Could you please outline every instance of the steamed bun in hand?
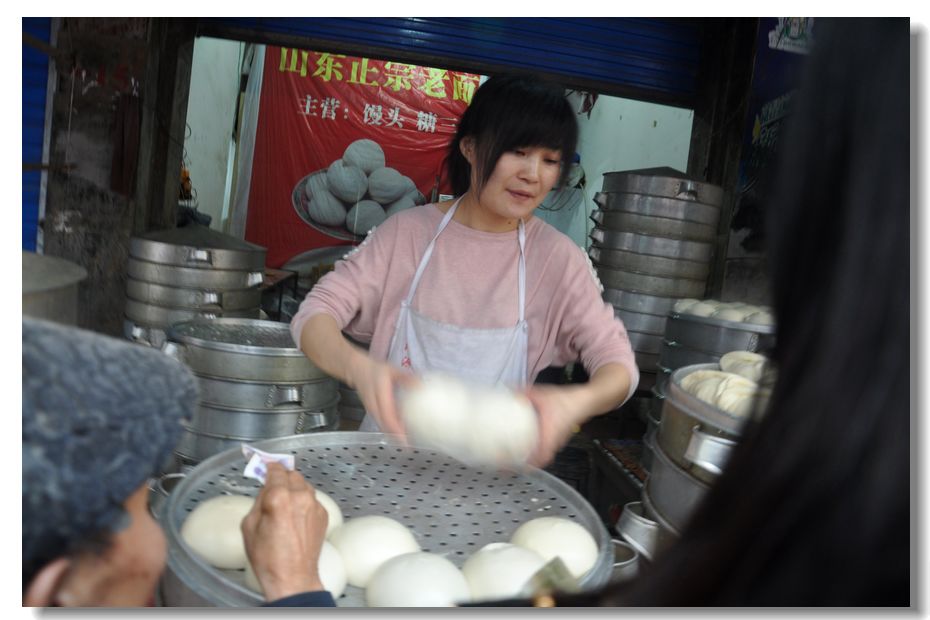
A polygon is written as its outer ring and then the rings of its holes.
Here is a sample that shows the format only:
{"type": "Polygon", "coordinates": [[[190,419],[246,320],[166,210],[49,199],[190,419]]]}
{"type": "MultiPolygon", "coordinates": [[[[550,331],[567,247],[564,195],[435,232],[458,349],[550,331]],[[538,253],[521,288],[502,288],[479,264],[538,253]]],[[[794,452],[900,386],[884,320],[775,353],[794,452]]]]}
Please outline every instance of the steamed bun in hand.
{"type": "Polygon", "coordinates": [[[534,408],[526,397],[504,387],[468,384],[449,376],[436,373],[423,376],[419,386],[403,390],[398,398],[398,405],[407,430],[414,442],[442,451],[467,464],[504,466],[525,464],[537,442],[539,430],[538,419],[534,408]]]}

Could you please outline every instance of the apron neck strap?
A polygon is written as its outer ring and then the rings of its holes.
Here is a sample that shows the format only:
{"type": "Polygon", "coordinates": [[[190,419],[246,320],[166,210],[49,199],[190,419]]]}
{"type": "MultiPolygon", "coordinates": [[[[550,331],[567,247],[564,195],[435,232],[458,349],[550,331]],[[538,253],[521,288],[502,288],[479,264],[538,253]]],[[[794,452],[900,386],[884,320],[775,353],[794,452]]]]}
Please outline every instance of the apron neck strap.
{"type": "MultiPolygon", "coordinates": [[[[430,259],[437,239],[452,219],[461,199],[460,197],[446,213],[442,219],[419,264],[406,299],[407,306],[411,304],[421,278],[430,259]]],[[[518,273],[518,307],[519,322],[523,322],[525,318],[525,226],[521,218],[518,225],[518,238],[520,249],[520,253],[518,273]]]]}

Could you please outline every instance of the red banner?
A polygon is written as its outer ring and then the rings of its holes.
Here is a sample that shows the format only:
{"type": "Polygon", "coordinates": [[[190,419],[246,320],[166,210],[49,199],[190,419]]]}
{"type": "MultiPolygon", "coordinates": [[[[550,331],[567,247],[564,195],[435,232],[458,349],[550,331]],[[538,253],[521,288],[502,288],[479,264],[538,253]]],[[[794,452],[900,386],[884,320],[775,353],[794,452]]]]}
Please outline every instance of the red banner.
{"type": "MultiPolygon", "coordinates": [[[[268,46],[266,52],[248,207],[246,239],[266,247],[268,266],[279,267],[298,254],[319,247],[357,243],[365,234],[358,214],[365,213],[364,223],[384,219],[373,203],[384,209],[409,207],[409,202],[393,198],[393,187],[403,184],[406,197],[429,197],[437,183],[448,146],[458,122],[479,83],[478,75],[342,55],[268,46]],[[383,154],[383,166],[397,171],[368,172],[356,179],[358,169],[345,171],[350,181],[360,181],[362,188],[353,198],[328,185],[332,195],[326,195],[327,168],[342,159],[348,147],[361,138],[376,142],[383,154]],[[377,191],[375,178],[391,181],[390,192],[377,191]],[[344,209],[348,223],[339,223],[344,209]],[[351,211],[359,201],[366,203],[351,211]]],[[[447,178],[438,185],[438,193],[451,193],[447,178]]],[[[378,148],[366,143],[366,154],[378,148]]]]}

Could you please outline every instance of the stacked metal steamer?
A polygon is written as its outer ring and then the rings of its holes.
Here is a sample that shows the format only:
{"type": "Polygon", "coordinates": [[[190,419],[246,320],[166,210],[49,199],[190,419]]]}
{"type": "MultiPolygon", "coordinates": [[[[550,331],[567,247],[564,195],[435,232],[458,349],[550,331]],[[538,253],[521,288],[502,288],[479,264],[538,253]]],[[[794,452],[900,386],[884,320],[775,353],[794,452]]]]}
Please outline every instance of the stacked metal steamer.
{"type": "Polygon", "coordinates": [[[692,373],[704,370],[721,370],[718,363],[685,365],[671,373],[667,383],[667,395],[663,402],[662,418],[655,437],[654,460],[639,501],[626,504],[615,526],[621,536],[648,559],[652,560],[679,536],[696,508],[726,466],[732,451],[739,440],[746,417],[738,416],[700,399],[683,388],[682,381],[692,373]]]}
{"type": "Polygon", "coordinates": [[[233,317],[238,318],[259,318],[266,249],[195,224],[183,227],[146,233],[130,239],[124,329],[127,339],[159,348],[164,342],[167,329],[174,323],[201,318],[233,317]]]}
{"type": "Polygon", "coordinates": [[[197,320],[175,324],[169,329],[163,351],[189,366],[198,378],[200,390],[200,403],[193,419],[185,423],[181,440],[175,451],[181,465],[193,465],[227,449],[246,443],[304,433],[336,429],[339,420],[337,382],[314,365],[294,344],[287,324],[270,321],[222,318],[210,320],[197,320]]]}
{"type": "Polygon", "coordinates": [[[678,298],[703,298],[709,274],[723,194],[722,188],[690,178],[671,168],[656,168],[622,172],[611,172],[604,175],[603,190],[594,197],[600,208],[591,215],[597,225],[591,235],[593,243],[589,253],[604,287],[604,300],[614,306],[616,315],[624,322],[641,372],[639,389],[649,389],[655,384],[666,319],[678,298]]]}
{"type": "MultiPolygon", "coordinates": [[[[655,450],[655,436],[661,419],[671,376],[677,369],[696,364],[716,364],[725,353],[740,350],[765,353],[774,346],[775,326],[699,316],[685,312],[678,312],[673,309],[668,315],[659,357],[657,380],[652,390],[653,398],[649,419],[650,428],[644,448],[644,454],[651,458],[655,450]]],[[[651,465],[648,461],[645,465],[648,470],[651,465]]]]}

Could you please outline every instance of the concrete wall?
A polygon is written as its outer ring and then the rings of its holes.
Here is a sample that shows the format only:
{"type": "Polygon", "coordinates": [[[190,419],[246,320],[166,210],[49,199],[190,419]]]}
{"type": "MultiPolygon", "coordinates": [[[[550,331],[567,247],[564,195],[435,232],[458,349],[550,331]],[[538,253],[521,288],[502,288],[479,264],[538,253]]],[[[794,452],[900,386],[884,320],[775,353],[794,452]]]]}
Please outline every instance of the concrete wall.
{"type": "MultiPolygon", "coordinates": [[[[588,118],[588,113],[579,113],[579,153],[586,176],[585,201],[588,216],[596,207],[592,197],[602,189],[603,173],[666,166],[685,172],[687,166],[693,117],[693,111],[685,109],[608,96],[599,95],[588,118]]],[[[576,92],[568,97],[577,111],[583,110],[583,96],[576,92]]],[[[588,219],[588,232],[595,225],[588,219]]]]}
{"type": "Polygon", "coordinates": [[[111,167],[114,155],[117,102],[120,96],[132,93],[134,87],[141,89],[147,58],[147,18],[62,18],[56,46],[64,54],[57,64],[58,82],[53,94],[47,194],[43,229],[45,254],[70,260],[86,268],[89,276],[81,284],[78,303],[78,325],[113,335],[122,334],[122,316],[125,294],[125,269],[134,214],[134,201],[130,196],[111,190],[111,167]]]}
{"type": "Polygon", "coordinates": [[[228,200],[227,179],[231,173],[229,157],[238,100],[241,55],[246,44],[225,40],[201,37],[195,40],[187,118],[188,131],[184,140],[185,160],[190,172],[195,198],[193,203],[201,212],[212,216],[211,229],[223,231],[224,203],[228,200]]]}

